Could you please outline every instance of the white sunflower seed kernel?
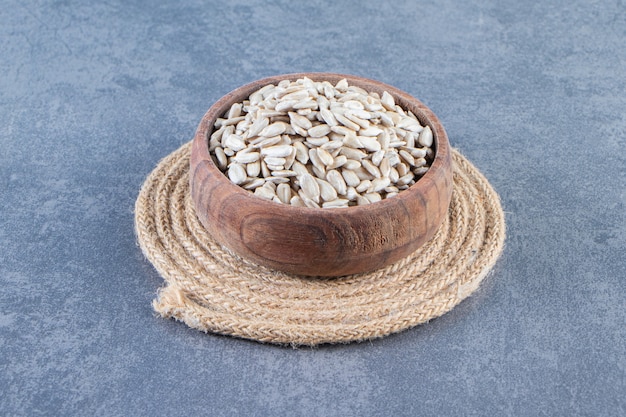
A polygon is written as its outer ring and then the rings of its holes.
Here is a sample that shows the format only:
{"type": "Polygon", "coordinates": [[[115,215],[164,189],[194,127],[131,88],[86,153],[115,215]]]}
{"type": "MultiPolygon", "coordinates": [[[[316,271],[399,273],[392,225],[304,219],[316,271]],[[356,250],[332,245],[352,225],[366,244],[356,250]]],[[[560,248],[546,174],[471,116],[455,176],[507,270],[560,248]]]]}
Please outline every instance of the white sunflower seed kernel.
{"type": "Polygon", "coordinates": [[[317,151],[317,155],[320,160],[325,166],[329,166],[333,164],[334,160],[330,153],[326,150],[322,148],[318,148],[317,151]]]}
{"type": "Polygon", "coordinates": [[[272,171],[272,176],[275,177],[282,178],[289,177],[293,177],[297,176],[297,172],[290,170],[284,169],[282,170],[276,170],[272,171]]]}
{"type": "Polygon", "coordinates": [[[429,169],[430,168],[426,166],[422,166],[422,167],[415,168],[413,171],[415,175],[420,176],[424,175],[429,169]]]}
{"type": "Polygon", "coordinates": [[[309,158],[313,166],[317,168],[323,172],[326,170],[325,165],[320,158],[318,154],[319,149],[315,148],[309,149],[309,158]]]}
{"type": "Polygon", "coordinates": [[[295,161],[290,169],[295,172],[298,176],[309,172],[305,165],[299,162],[300,161],[295,161]]]}
{"type": "Polygon", "coordinates": [[[324,136],[325,136],[331,132],[330,127],[326,124],[321,124],[308,129],[308,135],[313,138],[318,138],[324,136]]]}
{"type": "Polygon", "coordinates": [[[375,178],[379,178],[381,177],[381,173],[378,167],[377,167],[369,160],[364,159],[366,160],[362,160],[362,167],[368,172],[375,178]]]}
{"type": "Polygon", "coordinates": [[[341,199],[337,198],[336,200],[324,202],[322,205],[323,208],[335,208],[348,207],[349,201],[350,200],[345,199],[341,199]]]}
{"type": "Polygon", "coordinates": [[[350,170],[342,169],[341,173],[345,182],[348,186],[355,187],[359,185],[361,180],[359,178],[355,172],[350,170]]]}
{"type": "Polygon", "coordinates": [[[348,158],[343,166],[344,169],[353,170],[355,170],[361,167],[361,163],[360,160],[349,159],[348,158]]]}
{"type": "Polygon", "coordinates": [[[320,108],[319,113],[322,120],[330,127],[337,126],[338,122],[332,112],[327,108],[320,108]]]}
{"type": "Polygon", "coordinates": [[[341,92],[345,92],[347,91],[349,86],[347,80],[344,78],[337,82],[335,89],[341,92]]]}
{"type": "Polygon", "coordinates": [[[259,133],[259,136],[270,137],[277,136],[275,135],[280,135],[286,131],[287,125],[283,122],[276,122],[269,125],[265,128],[259,133]]]}
{"type": "Polygon", "coordinates": [[[316,178],[316,180],[319,186],[320,191],[320,195],[323,201],[328,202],[337,199],[338,195],[336,189],[328,182],[322,179],[316,178]]]}
{"type": "Polygon", "coordinates": [[[409,165],[414,166],[415,164],[415,158],[408,152],[404,150],[400,150],[399,153],[400,157],[406,161],[409,165]]]}
{"type": "Polygon", "coordinates": [[[294,145],[293,145],[296,151],[296,158],[300,163],[305,164],[309,161],[309,159],[308,148],[301,142],[295,142],[294,145]]]}
{"type": "Polygon", "coordinates": [[[269,137],[271,138],[260,137],[256,138],[250,142],[251,145],[256,148],[266,148],[275,145],[279,144],[282,140],[283,139],[279,136],[269,137]]]}
{"type": "Polygon", "coordinates": [[[395,101],[393,97],[386,91],[384,91],[381,97],[381,104],[389,111],[395,111],[395,101]]]}
{"type": "Polygon", "coordinates": [[[347,157],[344,155],[339,155],[335,157],[334,158],[332,164],[327,165],[328,169],[335,169],[343,166],[347,161],[347,157]]]}
{"type": "Polygon", "coordinates": [[[320,147],[329,142],[329,138],[326,136],[323,136],[319,137],[308,137],[306,138],[306,142],[310,145],[314,147],[320,147]]]}
{"type": "Polygon", "coordinates": [[[356,199],[359,194],[356,190],[355,187],[348,187],[346,193],[346,198],[351,201],[355,201],[356,199]]]}
{"type": "Polygon", "coordinates": [[[313,176],[309,174],[303,174],[298,177],[298,179],[301,189],[306,197],[314,202],[319,203],[320,194],[320,190],[319,186],[317,182],[313,176]]]}
{"type": "Polygon", "coordinates": [[[312,166],[311,170],[313,175],[318,178],[324,178],[326,170],[325,169],[321,169],[316,166],[312,166]]]}
{"type": "Polygon", "coordinates": [[[302,190],[299,190],[299,196],[302,200],[305,206],[305,207],[312,208],[320,208],[319,204],[309,198],[304,194],[302,190]]]}
{"type": "Polygon", "coordinates": [[[395,166],[395,167],[399,175],[402,176],[407,175],[405,174],[409,173],[410,169],[408,165],[404,163],[401,163],[395,166]]]}
{"type": "Polygon", "coordinates": [[[249,190],[253,190],[261,186],[265,183],[265,179],[261,178],[254,178],[244,184],[242,188],[249,190]]]}
{"type": "Polygon", "coordinates": [[[266,187],[259,187],[254,190],[254,194],[257,196],[267,200],[273,200],[273,198],[277,196],[276,195],[274,191],[266,187]]]}
{"type": "Polygon", "coordinates": [[[294,127],[298,127],[305,130],[305,131],[311,128],[312,124],[310,120],[306,117],[294,112],[288,112],[288,117],[289,115],[291,125],[294,127]]]}
{"type": "Polygon", "coordinates": [[[269,166],[284,166],[286,163],[286,158],[280,157],[266,157],[262,160],[269,166]]]}
{"type": "Polygon", "coordinates": [[[228,159],[225,153],[223,148],[219,146],[218,146],[214,149],[214,153],[216,157],[218,167],[223,170],[227,167],[228,161],[228,159]]]}
{"type": "Polygon", "coordinates": [[[431,126],[426,126],[422,131],[419,136],[418,140],[419,144],[425,147],[431,147],[433,143],[433,138],[432,131],[430,127],[431,126]]]}
{"type": "MultiPolygon", "coordinates": [[[[234,161],[242,164],[246,164],[258,161],[260,157],[260,153],[258,152],[245,152],[247,148],[245,149],[240,151],[233,157],[234,161]]],[[[216,154],[217,156],[217,151],[216,154]]]]}
{"type": "Polygon", "coordinates": [[[355,149],[353,148],[346,147],[342,148],[340,153],[347,157],[349,159],[360,160],[364,159],[367,155],[366,153],[360,150],[355,149]]]}
{"type": "Polygon", "coordinates": [[[252,163],[248,163],[246,166],[246,170],[248,177],[255,178],[253,177],[258,177],[261,171],[261,161],[257,161],[252,163]]]}
{"type": "Polygon", "coordinates": [[[273,176],[273,171],[283,170],[285,169],[284,165],[277,165],[267,164],[267,168],[272,172],[271,176],[272,174],[273,176]]]}
{"type": "Polygon", "coordinates": [[[358,140],[362,143],[364,148],[368,151],[373,153],[382,150],[381,145],[375,137],[359,136],[358,140]]]}
{"type": "Polygon", "coordinates": [[[415,162],[414,167],[416,168],[424,166],[428,163],[427,162],[425,158],[418,158],[414,160],[416,161],[415,162]]]}
{"type": "Polygon", "coordinates": [[[382,200],[382,198],[380,194],[375,192],[371,192],[373,193],[368,193],[363,196],[371,203],[374,203],[382,200]]]}
{"type": "Polygon", "coordinates": [[[374,179],[371,183],[371,191],[375,192],[379,192],[390,185],[390,179],[387,177],[381,177],[383,178],[378,178],[374,179]]]}
{"type": "Polygon", "coordinates": [[[261,149],[261,154],[268,157],[280,157],[284,158],[290,155],[292,151],[292,146],[288,145],[277,145],[264,148],[261,149]]]}
{"type": "Polygon", "coordinates": [[[381,162],[378,167],[379,167],[380,172],[382,177],[389,177],[391,169],[391,166],[388,158],[383,157],[382,161],[381,162]]]}
{"type": "Polygon", "coordinates": [[[293,100],[299,102],[301,101],[309,98],[309,94],[307,90],[306,89],[302,89],[288,94],[286,94],[280,99],[283,100],[291,101],[293,100]]]}
{"type": "Polygon", "coordinates": [[[427,153],[427,152],[425,149],[421,148],[415,148],[410,150],[411,155],[415,158],[422,158],[426,157],[427,153]]]}
{"type": "Polygon", "coordinates": [[[367,129],[371,126],[368,120],[362,119],[358,117],[351,112],[347,112],[343,115],[349,120],[360,127],[359,131],[362,129],[367,129]]]}
{"type": "Polygon", "coordinates": [[[232,163],[228,169],[228,176],[230,180],[234,183],[238,185],[242,184],[246,179],[246,172],[243,165],[236,163],[232,163]]]}
{"type": "Polygon", "coordinates": [[[267,165],[264,161],[261,161],[261,171],[262,177],[266,178],[271,176],[271,173],[267,165]]]}
{"type": "Polygon", "coordinates": [[[397,183],[397,182],[399,178],[399,174],[395,167],[391,167],[389,175],[389,177],[392,183],[397,183]]]}
{"type": "Polygon", "coordinates": [[[334,140],[329,140],[328,142],[324,143],[320,146],[321,148],[326,150],[329,151],[339,150],[343,145],[343,143],[339,140],[340,141],[334,140]]]}
{"type": "Polygon", "coordinates": [[[352,171],[358,176],[359,180],[372,180],[375,178],[362,166],[352,171]]]}
{"type": "Polygon", "coordinates": [[[306,207],[302,199],[298,196],[293,196],[290,200],[290,205],[297,207],[306,207]]]}
{"type": "Polygon", "coordinates": [[[406,185],[410,183],[414,178],[414,174],[412,172],[410,173],[400,177],[397,182],[398,184],[402,185],[406,185]]]}
{"type": "Polygon", "coordinates": [[[361,193],[365,192],[370,189],[371,185],[371,181],[369,180],[362,180],[358,186],[356,187],[356,191],[360,193],[361,193]]]}
{"type": "Polygon", "coordinates": [[[282,203],[287,204],[289,204],[291,199],[292,195],[291,187],[286,183],[282,183],[277,185],[276,194],[282,203]]]}
{"type": "Polygon", "coordinates": [[[229,148],[232,150],[236,152],[245,148],[246,148],[246,144],[245,143],[241,137],[235,134],[231,134],[227,136],[223,142],[224,148],[229,148]]]}
{"type": "Polygon", "coordinates": [[[335,189],[339,195],[345,195],[347,191],[347,185],[342,175],[336,170],[329,170],[326,174],[326,179],[335,189]]]}
{"type": "Polygon", "coordinates": [[[249,138],[253,137],[258,136],[259,133],[269,125],[269,119],[264,117],[259,119],[255,120],[253,124],[252,124],[247,132],[247,137],[249,138]]]}
{"type": "Polygon", "coordinates": [[[334,115],[337,121],[347,128],[353,131],[357,131],[360,130],[360,125],[347,118],[347,117],[342,114],[338,112],[333,112],[334,115]]]}
{"type": "Polygon", "coordinates": [[[376,137],[383,132],[380,128],[374,126],[370,126],[369,128],[359,130],[359,135],[361,136],[372,137],[376,137]]]}

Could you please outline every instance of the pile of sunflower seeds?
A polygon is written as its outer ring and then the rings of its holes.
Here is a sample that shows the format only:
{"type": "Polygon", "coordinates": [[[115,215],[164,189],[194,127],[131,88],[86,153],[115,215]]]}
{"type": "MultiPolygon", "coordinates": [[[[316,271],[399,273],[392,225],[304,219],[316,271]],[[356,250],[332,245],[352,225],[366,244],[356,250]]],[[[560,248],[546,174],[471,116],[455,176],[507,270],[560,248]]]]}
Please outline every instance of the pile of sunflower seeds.
{"type": "Polygon", "coordinates": [[[428,170],[433,158],[433,135],[429,126],[423,127],[413,113],[403,110],[386,90],[382,95],[351,85],[344,79],[333,85],[327,81],[317,82],[305,78],[292,82],[285,80],[275,85],[268,85],[251,94],[248,100],[233,104],[223,117],[216,120],[209,142],[209,149],[216,164],[232,182],[262,198],[294,206],[318,208],[343,207],[368,204],[392,197],[411,186],[428,170]]]}

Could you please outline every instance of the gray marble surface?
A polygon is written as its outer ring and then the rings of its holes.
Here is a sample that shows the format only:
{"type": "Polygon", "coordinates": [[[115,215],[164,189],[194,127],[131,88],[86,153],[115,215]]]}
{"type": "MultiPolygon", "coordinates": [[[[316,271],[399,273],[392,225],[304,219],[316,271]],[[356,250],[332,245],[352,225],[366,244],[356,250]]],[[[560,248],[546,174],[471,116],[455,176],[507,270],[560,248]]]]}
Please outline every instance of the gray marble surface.
{"type": "Polygon", "coordinates": [[[278,1],[25,1],[3,0],[0,12],[0,416],[276,415],[341,416],[487,415],[625,416],[626,407],[626,6],[623,0],[526,1],[278,1]],[[477,293],[446,315],[404,333],[365,343],[294,350],[197,332],[175,322],[154,317],[150,303],[163,281],[137,248],[133,231],[133,207],[140,185],[159,160],[191,138],[202,115],[215,100],[240,85],[265,76],[298,71],[335,71],[373,78],[398,87],[421,99],[442,119],[452,143],[480,168],[501,195],[507,218],[508,237],[504,254],[477,293]]]}

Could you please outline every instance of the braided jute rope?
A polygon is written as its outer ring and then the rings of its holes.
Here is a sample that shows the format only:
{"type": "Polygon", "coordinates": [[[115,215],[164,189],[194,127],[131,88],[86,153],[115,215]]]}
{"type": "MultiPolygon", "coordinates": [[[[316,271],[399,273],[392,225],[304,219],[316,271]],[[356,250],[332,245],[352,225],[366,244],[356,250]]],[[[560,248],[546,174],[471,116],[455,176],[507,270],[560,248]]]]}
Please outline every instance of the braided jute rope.
{"type": "Polygon", "coordinates": [[[217,244],[196,217],[189,190],[188,177],[190,147],[187,143],[161,161],[144,183],[135,205],[135,227],[138,240],[144,254],[166,281],[152,305],[162,317],[174,318],[200,330],[278,344],[311,345],[368,340],[404,330],[446,313],[475,290],[494,265],[503,248],[505,235],[504,217],[498,196],[483,175],[457,151],[453,151],[454,167],[454,189],[448,216],[434,237],[416,252],[392,265],[370,273],[333,278],[318,278],[295,276],[258,266],[236,256],[217,244]]]}

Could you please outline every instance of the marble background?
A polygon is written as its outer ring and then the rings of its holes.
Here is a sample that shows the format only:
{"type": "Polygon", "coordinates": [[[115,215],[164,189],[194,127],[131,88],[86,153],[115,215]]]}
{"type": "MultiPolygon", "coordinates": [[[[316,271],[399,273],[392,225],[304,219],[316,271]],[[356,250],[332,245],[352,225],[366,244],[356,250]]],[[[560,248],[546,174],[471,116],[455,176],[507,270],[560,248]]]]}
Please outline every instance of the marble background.
{"type": "Polygon", "coordinates": [[[113,416],[170,415],[412,416],[417,415],[626,416],[626,5],[623,0],[525,1],[277,1],[143,1],[3,0],[0,9],[0,416],[83,415],[113,416]],[[445,316],[403,333],[366,343],[294,350],[197,332],[175,322],[154,317],[150,303],[163,281],[137,248],[133,231],[133,204],[143,180],[160,159],[191,139],[202,114],[222,95],[243,84],[265,76],[299,71],[334,71],[369,77],[396,86],[425,102],[441,119],[453,144],[481,169],[501,196],[507,219],[508,236],[504,254],[477,293],[445,316]]]}

